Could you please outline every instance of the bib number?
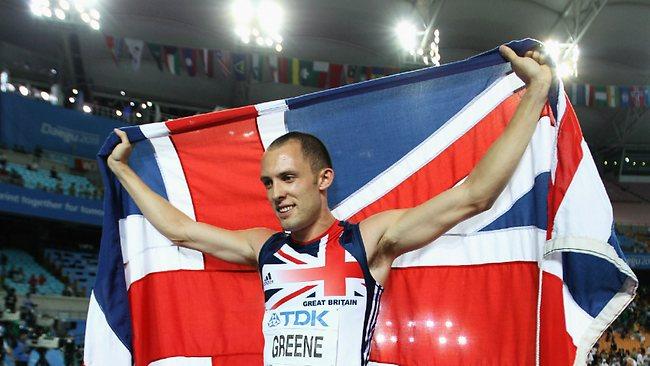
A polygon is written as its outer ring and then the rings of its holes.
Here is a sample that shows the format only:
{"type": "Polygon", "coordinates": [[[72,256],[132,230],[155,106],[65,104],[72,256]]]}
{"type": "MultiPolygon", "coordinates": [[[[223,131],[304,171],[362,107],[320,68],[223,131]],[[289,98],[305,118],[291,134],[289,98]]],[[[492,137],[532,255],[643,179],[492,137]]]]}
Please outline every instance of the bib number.
{"type": "Polygon", "coordinates": [[[265,366],[335,366],[336,362],[338,338],[338,312],[329,308],[312,308],[308,310],[269,310],[264,314],[263,331],[265,340],[264,351],[265,366]]]}

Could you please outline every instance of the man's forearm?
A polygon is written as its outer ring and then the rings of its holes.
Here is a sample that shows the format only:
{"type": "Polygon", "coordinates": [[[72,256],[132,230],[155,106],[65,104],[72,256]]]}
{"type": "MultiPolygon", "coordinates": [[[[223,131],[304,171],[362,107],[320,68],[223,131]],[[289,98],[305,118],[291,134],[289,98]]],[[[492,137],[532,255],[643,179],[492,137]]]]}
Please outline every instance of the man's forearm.
{"type": "Polygon", "coordinates": [[[527,88],[511,120],[501,136],[492,146],[470,174],[465,182],[471,196],[482,207],[489,208],[493,203],[509,181],[534,133],[542,110],[547,98],[548,86],[541,83],[532,82],[527,88]]]}
{"type": "Polygon", "coordinates": [[[134,201],[143,214],[152,224],[155,228],[172,241],[181,241],[185,240],[183,229],[185,222],[193,221],[188,216],[173,206],[169,202],[149,188],[127,164],[120,162],[111,162],[109,157],[108,165],[115,175],[134,201]]]}

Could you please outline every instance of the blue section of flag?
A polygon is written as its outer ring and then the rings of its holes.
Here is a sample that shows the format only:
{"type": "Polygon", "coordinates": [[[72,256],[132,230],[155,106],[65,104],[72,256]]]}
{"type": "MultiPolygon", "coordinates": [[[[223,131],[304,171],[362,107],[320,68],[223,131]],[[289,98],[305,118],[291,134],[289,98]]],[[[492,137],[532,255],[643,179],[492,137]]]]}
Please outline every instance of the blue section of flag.
{"type": "Polygon", "coordinates": [[[509,210],[491,223],[479,231],[489,231],[517,227],[534,226],[543,230],[547,230],[547,199],[550,175],[549,171],[538,175],[535,179],[534,185],[529,192],[517,200],[509,210]]]}
{"type": "Polygon", "coordinates": [[[330,207],[334,207],[357,190],[379,175],[430,136],[476,97],[498,78],[506,74],[510,67],[506,64],[499,65],[410,84],[400,85],[401,79],[395,77],[396,87],[386,83],[385,88],[359,94],[353,93],[345,98],[337,98],[315,104],[307,105],[286,114],[285,121],[288,130],[307,132],[320,138],[329,149],[337,176],[328,194],[330,207]],[[377,141],[384,140],[384,136],[390,136],[395,143],[378,145],[377,141]],[[379,126],[376,121],[388,119],[396,122],[379,126]],[[408,120],[409,128],[404,128],[400,121],[408,120]],[[314,116],[319,116],[318,123],[314,123],[314,116]]]}
{"type": "Polygon", "coordinates": [[[629,277],[623,273],[614,265],[608,261],[599,257],[589,254],[570,252],[562,252],[563,280],[572,296],[573,300],[587,313],[592,317],[596,318],[606,305],[617,293],[621,292],[624,283],[629,277]]]}
{"type": "MultiPolygon", "coordinates": [[[[167,200],[168,198],[167,194],[162,176],[158,168],[152,169],[153,166],[158,167],[154,149],[149,140],[144,140],[134,145],[132,154],[129,160],[131,167],[146,184],[155,192],[167,200]]],[[[120,194],[122,199],[122,213],[121,218],[125,218],[129,215],[138,214],[142,214],[138,207],[126,191],[122,189],[120,194]]]]}

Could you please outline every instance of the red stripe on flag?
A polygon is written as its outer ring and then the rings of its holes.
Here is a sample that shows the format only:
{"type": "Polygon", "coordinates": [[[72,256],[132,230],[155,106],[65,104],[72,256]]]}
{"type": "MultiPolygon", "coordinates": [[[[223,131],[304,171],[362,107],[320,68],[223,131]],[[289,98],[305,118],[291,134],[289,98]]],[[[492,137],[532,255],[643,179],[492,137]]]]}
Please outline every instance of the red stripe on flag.
{"type": "Polygon", "coordinates": [[[257,273],[192,271],[170,271],[150,274],[143,279],[132,284],[129,290],[133,330],[133,342],[136,366],[145,366],[154,361],[170,357],[182,356],[191,357],[230,356],[232,361],[227,365],[241,365],[262,364],[262,355],[263,339],[260,328],[264,300],[257,273]],[[257,362],[246,363],[253,356],[257,362]]]}
{"type": "Polygon", "coordinates": [[[453,187],[457,182],[466,177],[492,144],[501,134],[514,113],[523,92],[522,90],[506,99],[466,133],[430,162],[384,196],[379,199],[352,216],[351,221],[358,222],[376,213],[391,209],[412,207],[424,202],[447,189],[453,187]]]}
{"type": "Polygon", "coordinates": [[[536,262],[513,262],[507,263],[465,266],[418,267],[393,269],[388,279],[372,346],[371,359],[380,362],[402,365],[535,365],[535,346],[538,269],[536,262]]]}
{"type": "Polygon", "coordinates": [[[558,134],[557,149],[557,158],[558,158],[554,182],[549,191],[548,202],[548,217],[547,240],[551,239],[555,216],[578,167],[583,155],[581,144],[583,137],[578,120],[568,98],[565,97],[566,101],[566,110],[563,116],[558,134]]]}
{"type": "MultiPolygon", "coordinates": [[[[250,106],[233,111],[232,116],[221,111],[219,117],[223,117],[223,121],[216,121],[214,127],[186,133],[172,135],[172,140],[177,150],[185,175],[194,207],[197,221],[232,230],[239,230],[254,227],[267,227],[280,231],[279,223],[267,199],[264,187],[259,181],[260,169],[260,162],[263,152],[254,117],[250,106]],[[224,120],[232,123],[223,124],[224,120]]],[[[231,264],[205,255],[205,269],[244,270],[254,270],[250,267],[231,264]]],[[[187,130],[202,123],[212,124],[207,118],[205,122],[199,121],[192,124],[180,124],[179,129],[187,130]]]]}
{"type": "Polygon", "coordinates": [[[254,106],[247,106],[243,107],[229,109],[191,116],[181,118],[166,122],[166,126],[170,130],[171,134],[177,134],[192,131],[203,132],[201,131],[196,131],[209,126],[221,125],[233,122],[245,121],[256,118],[258,114],[254,106]]]}
{"type": "Polygon", "coordinates": [[[542,279],[542,293],[540,319],[540,365],[545,366],[568,365],[573,365],[576,354],[576,348],[564,325],[566,324],[563,297],[563,284],[561,279],[547,272],[543,272],[542,279]]]}

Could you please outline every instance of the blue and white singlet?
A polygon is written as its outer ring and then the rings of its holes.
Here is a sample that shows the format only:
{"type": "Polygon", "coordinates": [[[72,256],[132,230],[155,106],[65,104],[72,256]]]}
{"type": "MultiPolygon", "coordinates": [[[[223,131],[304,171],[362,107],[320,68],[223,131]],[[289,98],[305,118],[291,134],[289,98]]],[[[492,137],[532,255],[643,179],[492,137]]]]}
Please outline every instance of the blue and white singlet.
{"type": "Polygon", "coordinates": [[[358,225],[337,221],[323,235],[308,243],[297,243],[286,233],[276,233],[263,244],[259,256],[259,269],[262,277],[265,299],[265,313],[263,323],[263,331],[265,340],[264,353],[264,366],[362,366],[368,363],[370,343],[379,311],[380,300],[383,289],[371,276],[365,251],[358,225]]]}

